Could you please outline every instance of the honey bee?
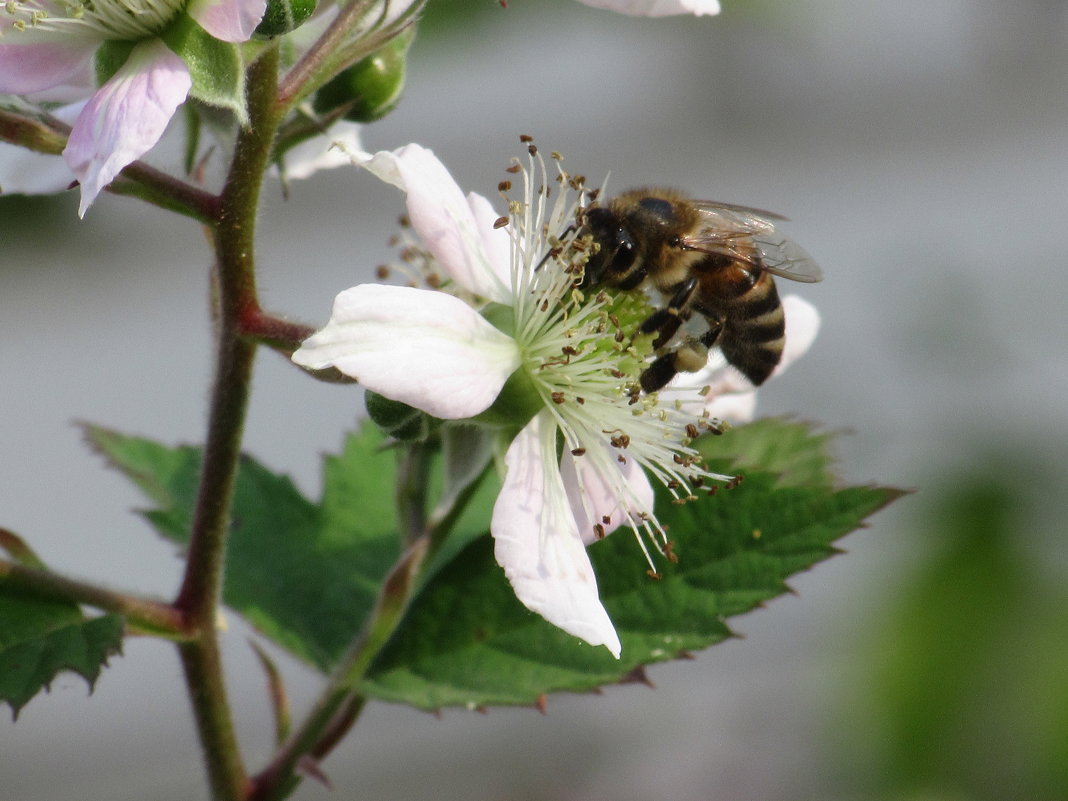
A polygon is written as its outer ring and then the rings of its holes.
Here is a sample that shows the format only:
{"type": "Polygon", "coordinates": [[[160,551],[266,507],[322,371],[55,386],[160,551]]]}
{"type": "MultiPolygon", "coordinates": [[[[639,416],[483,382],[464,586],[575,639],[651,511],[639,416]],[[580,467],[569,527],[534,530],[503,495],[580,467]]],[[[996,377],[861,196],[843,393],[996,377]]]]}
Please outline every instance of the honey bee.
{"type": "Polygon", "coordinates": [[[741,371],[755,386],[764,383],[780,361],[784,347],[785,318],[773,276],[803,282],[817,282],[823,277],[819,268],[802,248],[776,232],[774,222],[785,220],[780,215],[748,207],[690,199],[673,189],[643,188],[626,192],[604,204],[584,210],[580,231],[598,245],[586,264],[581,287],[612,286],[627,290],[652,285],[668,300],[666,306],[653,313],[640,327],[640,333],[657,333],[652,345],[657,356],[640,376],[641,387],[647,394],[659,390],[681,372],[696,372],[706,365],[709,349],[718,345],[727,361],[741,371]],[[697,314],[707,322],[707,330],[675,340],[684,324],[697,314]]]}

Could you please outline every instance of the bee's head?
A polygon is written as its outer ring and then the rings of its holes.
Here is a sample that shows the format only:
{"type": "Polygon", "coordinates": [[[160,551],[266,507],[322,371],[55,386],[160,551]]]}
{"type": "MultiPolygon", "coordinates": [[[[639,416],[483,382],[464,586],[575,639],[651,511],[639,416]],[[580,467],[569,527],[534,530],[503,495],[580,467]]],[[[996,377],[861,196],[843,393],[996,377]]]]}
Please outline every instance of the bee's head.
{"type": "Polygon", "coordinates": [[[630,233],[623,225],[620,217],[609,208],[596,207],[585,211],[582,233],[589,234],[598,247],[591,255],[585,266],[585,273],[581,286],[585,287],[603,284],[615,285],[626,279],[634,264],[638,254],[637,245],[630,233]]]}

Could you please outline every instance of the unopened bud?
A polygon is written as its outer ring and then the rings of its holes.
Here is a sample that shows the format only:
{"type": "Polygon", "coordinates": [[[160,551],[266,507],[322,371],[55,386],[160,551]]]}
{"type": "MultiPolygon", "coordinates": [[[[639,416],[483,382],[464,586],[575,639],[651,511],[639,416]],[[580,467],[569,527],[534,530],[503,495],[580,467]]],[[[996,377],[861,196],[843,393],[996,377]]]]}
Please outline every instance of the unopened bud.
{"type": "Polygon", "coordinates": [[[344,70],[316,93],[313,106],[320,115],[346,106],[344,118],[356,122],[369,122],[379,119],[389,113],[398,103],[404,87],[407,53],[414,35],[414,27],[410,27],[401,33],[379,50],[344,70]]]}

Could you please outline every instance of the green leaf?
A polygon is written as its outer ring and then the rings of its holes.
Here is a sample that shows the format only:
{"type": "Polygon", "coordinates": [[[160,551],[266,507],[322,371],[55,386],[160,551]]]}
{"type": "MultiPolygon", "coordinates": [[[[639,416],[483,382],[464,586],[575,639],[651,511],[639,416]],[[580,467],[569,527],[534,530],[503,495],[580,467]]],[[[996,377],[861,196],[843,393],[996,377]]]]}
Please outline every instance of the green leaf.
{"type": "MultiPolygon", "coordinates": [[[[251,458],[242,458],[236,484],[223,593],[225,603],[282,646],[321,669],[329,669],[364,624],[382,580],[400,553],[393,501],[394,456],[381,448],[382,437],[369,425],[363,433],[347,437],[342,454],[325,458],[323,498],[318,504],[305,500],[288,477],[276,475],[251,458]]],[[[86,427],[88,440],[114,465],[133,480],[157,506],[143,513],[160,534],[176,543],[187,543],[202,452],[194,447],[171,448],[146,440],[95,427],[86,427]]]]}
{"type": "Polygon", "coordinates": [[[187,15],[182,14],[160,35],[168,47],[182,59],[188,68],[192,79],[191,96],[209,105],[230,110],[242,125],[247,124],[248,118],[246,102],[244,65],[239,45],[215,39],[187,15]]]}
{"type": "Polygon", "coordinates": [[[623,643],[622,659],[617,661],[603,647],[591,647],[552,626],[520,606],[492,555],[492,542],[485,536],[471,544],[431,580],[414,602],[395,635],[376,660],[361,690],[373,697],[432,709],[449,705],[533,704],[546,692],[584,691],[629,678],[643,665],[672,659],[733,636],[725,620],[787,591],[786,578],[834,554],[833,541],[861,525],[864,519],[901,494],[896,490],[866,487],[836,490],[827,484],[826,436],[814,435],[795,423],[764,421],[701,444],[720,458],[710,460],[711,469],[746,468],[746,480],[736,489],[681,506],[671,504],[666,491],[657,498],[658,515],[671,536],[678,564],[664,564],[660,581],[648,578],[640,548],[624,530],[589,548],[602,598],[623,643]],[[761,469],[755,458],[766,458],[784,474],[761,469]]]}
{"type": "Polygon", "coordinates": [[[729,429],[728,434],[721,436],[706,436],[699,440],[700,451],[706,459],[717,462],[719,469],[726,473],[744,473],[752,469],[776,474],[780,486],[831,486],[834,482],[828,448],[833,436],[826,433],[814,433],[808,424],[774,418],[766,418],[742,426],[729,429]]]}
{"type": "MultiPolygon", "coordinates": [[[[123,619],[113,614],[86,620],[75,603],[41,599],[13,590],[0,581],[0,702],[8,702],[16,718],[21,708],[40,691],[47,688],[59,671],[70,670],[84,677],[92,687],[109,656],[121,651],[123,619]]],[[[38,568],[43,567],[31,550],[11,532],[0,530],[0,545],[19,563],[38,568]]]]}

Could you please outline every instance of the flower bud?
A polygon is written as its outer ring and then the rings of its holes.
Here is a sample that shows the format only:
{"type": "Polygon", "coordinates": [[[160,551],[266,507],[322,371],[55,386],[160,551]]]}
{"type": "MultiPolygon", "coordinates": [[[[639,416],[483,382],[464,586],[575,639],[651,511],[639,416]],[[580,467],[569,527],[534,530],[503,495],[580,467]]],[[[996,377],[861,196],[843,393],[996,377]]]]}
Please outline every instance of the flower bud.
{"type": "Polygon", "coordinates": [[[348,109],[343,115],[345,119],[356,122],[369,122],[379,119],[389,113],[398,103],[405,83],[406,61],[407,52],[414,36],[414,27],[409,27],[376,52],[344,70],[317,92],[313,104],[315,111],[322,114],[344,107],[348,109]]]}
{"type": "Polygon", "coordinates": [[[281,35],[293,31],[309,19],[316,9],[317,0],[268,0],[265,13],[254,34],[260,38],[269,38],[281,35]]]}

